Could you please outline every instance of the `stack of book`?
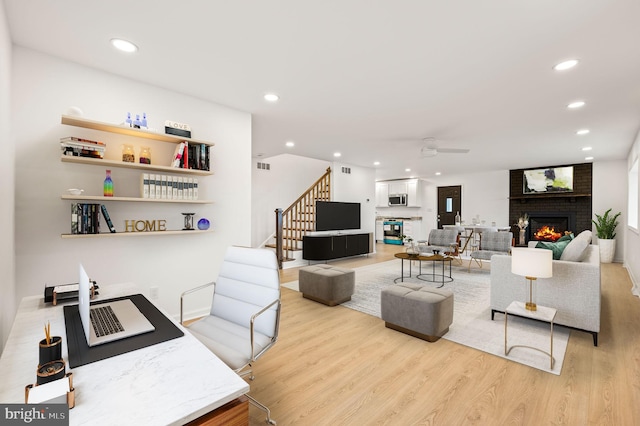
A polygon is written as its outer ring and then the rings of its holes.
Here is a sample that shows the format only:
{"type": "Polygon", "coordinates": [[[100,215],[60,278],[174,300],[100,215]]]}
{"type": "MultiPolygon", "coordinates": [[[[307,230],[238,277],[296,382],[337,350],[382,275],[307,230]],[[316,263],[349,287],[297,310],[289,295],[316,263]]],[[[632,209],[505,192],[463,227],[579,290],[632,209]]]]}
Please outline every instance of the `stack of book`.
{"type": "Polygon", "coordinates": [[[171,176],[156,174],[151,174],[143,173],[141,176],[141,198],[177,200],[198,200],[198,179],[178,176],[171,176]]]}
{"type": "Polygon", "coordinates": [[[170,165],[175,168],[180,168],[210,171],[210,150],[208,145],[197,143],[191,143],[184,141],[176,146],[173,158],[170,165]]]}
{"type": "Polygon", "coordinates": [[[115,233],[116,232],[105,205],[90,203],[71,203],[71,234],[96,234],[100,233],[100,222],[99,218],[101,213],[111,233],[115,233]]]}
{"type": "Polygon", "coordinates": [[[106,147],[106,143],[75,137],[66,137],[60,139],[61,148],[64,155],[97,158],[103,159],[106,147]]]}

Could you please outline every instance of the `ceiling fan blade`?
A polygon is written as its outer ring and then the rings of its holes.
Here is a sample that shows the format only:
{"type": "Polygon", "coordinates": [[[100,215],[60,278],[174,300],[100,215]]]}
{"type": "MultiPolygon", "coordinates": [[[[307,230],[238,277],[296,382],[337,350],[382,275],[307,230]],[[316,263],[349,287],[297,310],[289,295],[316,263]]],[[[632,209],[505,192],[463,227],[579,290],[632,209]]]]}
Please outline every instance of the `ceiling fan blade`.
{"type": "Polygon", "coordinates": [[[468,149],[448,148],[436,148],[436,151],[439,153],[467,153],[471,150],[469,149],[468,149]]]}

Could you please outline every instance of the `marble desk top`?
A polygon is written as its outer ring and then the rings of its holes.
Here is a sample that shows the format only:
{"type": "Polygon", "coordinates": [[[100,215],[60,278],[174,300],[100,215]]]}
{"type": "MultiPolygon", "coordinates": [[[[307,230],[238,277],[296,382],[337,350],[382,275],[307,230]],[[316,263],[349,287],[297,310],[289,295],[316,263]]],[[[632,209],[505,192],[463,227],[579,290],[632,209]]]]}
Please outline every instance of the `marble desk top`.
{"type": "MultiPolygon", "coordinates": [[[[52,306],[44,303],[42,296],[25,297],[21,302],[10,334],[0,361],[0,403],[24,403],[24,389],[27,384],[35,384],[38,361],[38,342],[44,338],[44,324],[51,323],[51,336],[63,336],[63,357],[67,363],[67,372],[73,372],[73,383],[75,390],[75,407],[69,411],[70,425],[91,425],[138,424],[142,425],[183,424],[199,417],[249,392],[249,385],[172,318],[165,314],[186,334],[182,337],[69,370],[63,305],[52,306]]],[[[140,293],[135,285],[130,284],[100,285],[98,300],[130,294],[140,293]]]]}

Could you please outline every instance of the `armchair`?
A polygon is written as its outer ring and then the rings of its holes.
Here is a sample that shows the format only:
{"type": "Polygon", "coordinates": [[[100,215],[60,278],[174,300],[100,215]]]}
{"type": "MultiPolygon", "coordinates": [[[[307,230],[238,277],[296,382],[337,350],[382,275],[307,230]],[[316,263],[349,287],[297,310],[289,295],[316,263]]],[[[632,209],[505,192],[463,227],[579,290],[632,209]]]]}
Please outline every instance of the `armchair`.
{"type": "Polygon", "coordinates": [[[470,269],[471,263],[474,259],[481,269],[482,267],[482,260],[490,260],[494,254],[508,254],[511,252],[511,248],[513,235],[511,232],[499,231],[483,231],[479,249],[471,252],[468,268],[470,269]]]}
{"type": "Polygon", "coordinates": [[[418,243],[418,248],[420,252],[429,252],[433,253],[434,250],[439,250],[441,254],[457,258],[459,262],[462,262],[460,255],[458,230],[454,228],[450,228],[446,229],[433,229],[430,231],[428,240],[425,245],[423,241],[418,243]]]}
{"type": "MultiPolygon", "coordinates": [[[[186,326],[189,331],[231,368],[243,377],[248,375],[250,380],[254,379],[250,366],[277,342],[281,307],[279,272],[275,254],[271,250],[240,247],[228,247],[217,281],[185,291],[180,298],[180,321],[183,325],[184,305],[185,297],[205,288],[214,287],[211,310],[208,315],[186,326]]],[[[266,412],[268,424],[277,424],[271,418],[269,408],[254,399],[251,395],[246,395],[251,403],[266,412]]]]}

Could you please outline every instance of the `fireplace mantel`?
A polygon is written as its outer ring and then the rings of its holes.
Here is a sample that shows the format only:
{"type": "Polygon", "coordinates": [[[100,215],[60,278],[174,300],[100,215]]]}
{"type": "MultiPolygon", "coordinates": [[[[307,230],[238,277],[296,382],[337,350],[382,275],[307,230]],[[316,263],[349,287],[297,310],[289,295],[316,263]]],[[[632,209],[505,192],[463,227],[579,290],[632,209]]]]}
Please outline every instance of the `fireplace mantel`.
{"type": "Polygon", "coordinates": [[[539,199],[558,198],[569,199],[591,197],[591,194],[563,193],[546,193],[544,194],[526,195],[522,195],[512,196],[508,198],[511,200],[519,200],[524,203],[528,200],[539,199]]]}

